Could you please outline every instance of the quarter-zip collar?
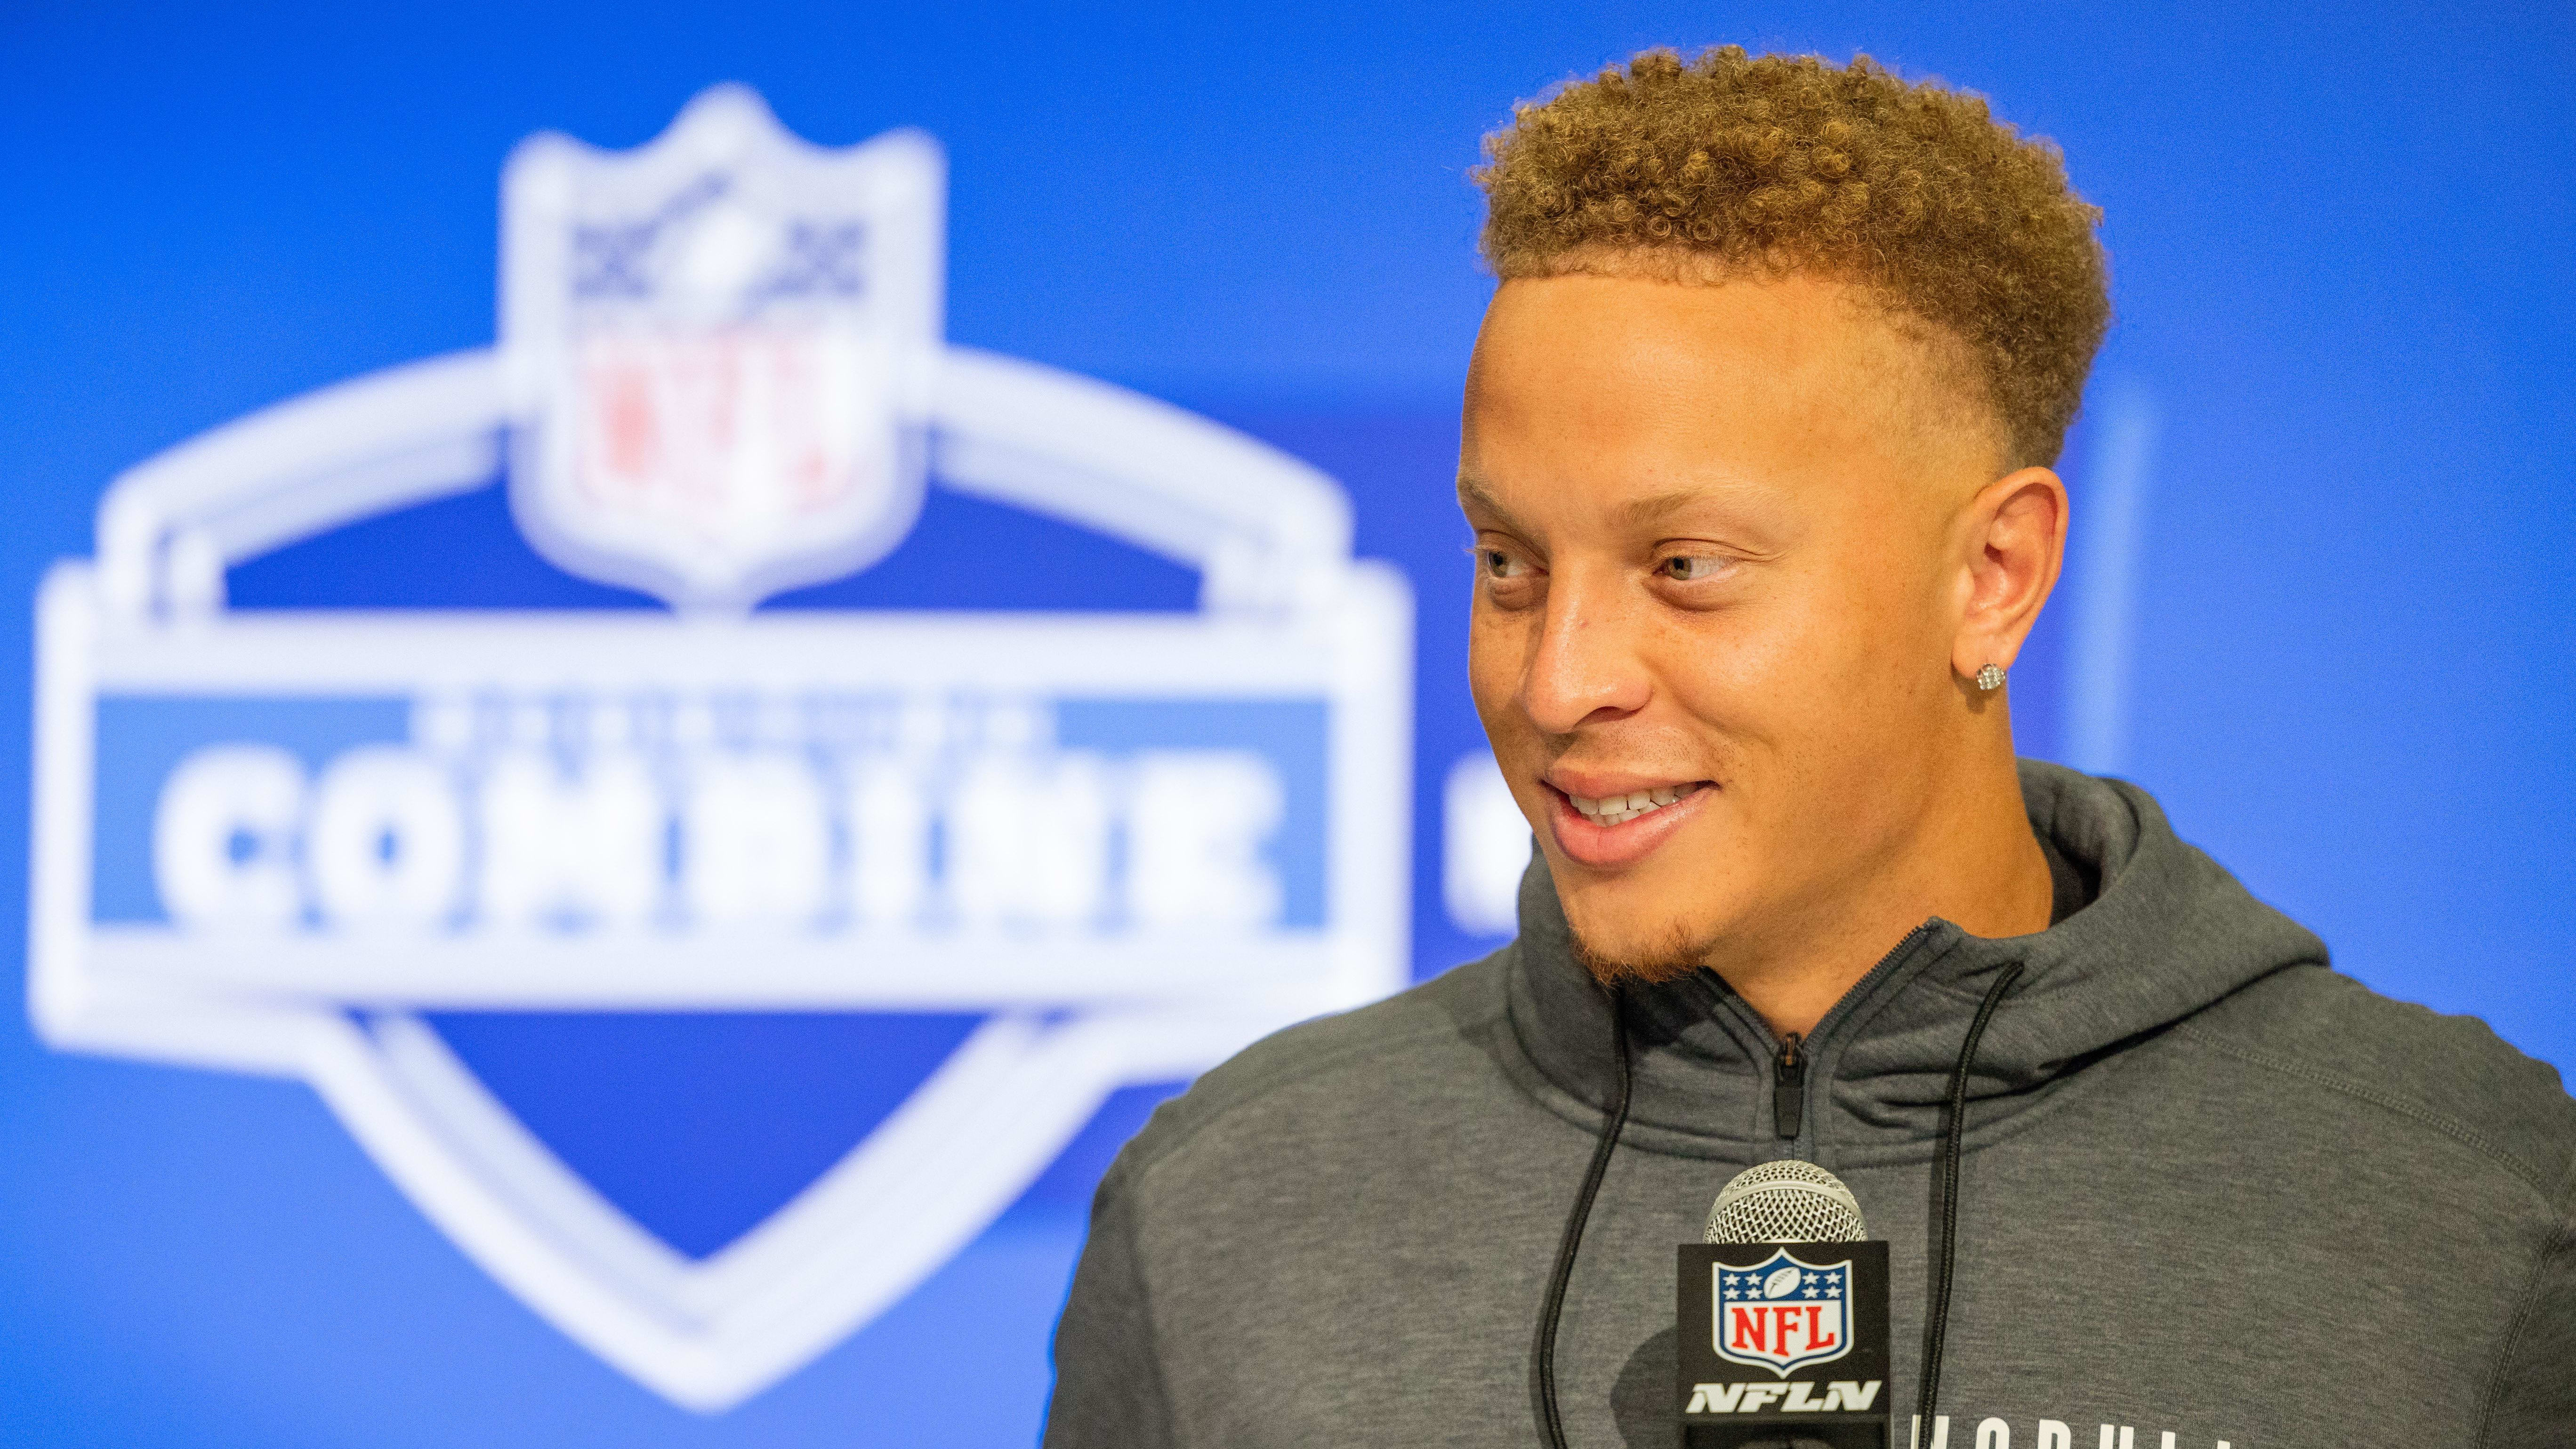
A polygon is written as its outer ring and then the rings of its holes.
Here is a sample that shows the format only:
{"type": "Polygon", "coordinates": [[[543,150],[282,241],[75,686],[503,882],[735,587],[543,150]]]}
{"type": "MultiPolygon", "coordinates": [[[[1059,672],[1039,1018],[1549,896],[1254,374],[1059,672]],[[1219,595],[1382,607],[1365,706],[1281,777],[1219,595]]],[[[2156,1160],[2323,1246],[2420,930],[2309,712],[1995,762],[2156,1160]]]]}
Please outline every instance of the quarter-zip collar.
{"type": "MultiPolygon", "coordinates": [[[[2134,787],[2027,760],[2020,767],[2025,803],[2034,827],[2098,885],[2093,902],[2045,931],[2015,938],[1974,938],[1946,920],[1931,919],[1896,943],[1801,1042],[1795,1111],[1779,1105],[1779,1042],[1743,1000],[1710,971],[1627,991],[1634,1082],[1628,1139],[1639,1148],[1745,1160],[1792,1155],[1849,1165],[1924,1157],[1940,1129],[1940,1102],[1965,1029],[1994,973],[2017,961],[2025,973],[1983,1042],[1969,1089],[1973,1121],[1981,1125],[2038,1105],[2109,1047],[2153,1032],[2274,971],[2327,958],[2322,942],[2252,896],[2210,858],[2175,837],[2156,803],[2134,787]],[[1795,1136],[1779,1134],[1794,1114],[1795,1136]]],[[[1538,1080],[1531,1084],[1563,1109],[1596,1116],[1610,1095],[1608,997],[1581,967],[1543,859],[1535,858],[1520,891],[1521,935],[1512,950],[1507,989],[1512,1039],[1538,1080]]]]}

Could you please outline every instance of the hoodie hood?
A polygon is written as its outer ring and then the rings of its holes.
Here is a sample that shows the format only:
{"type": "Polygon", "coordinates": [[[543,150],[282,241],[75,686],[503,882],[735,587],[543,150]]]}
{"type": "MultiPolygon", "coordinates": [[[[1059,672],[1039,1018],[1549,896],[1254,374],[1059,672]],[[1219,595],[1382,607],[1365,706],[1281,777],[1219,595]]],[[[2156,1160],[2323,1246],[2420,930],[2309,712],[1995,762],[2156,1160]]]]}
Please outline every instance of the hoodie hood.
{"type": "MultiPolygon", "coordinates": [[[[2020,779],[2032,827],[2097,886],[2092,901],[2042,933],[1983,939],[1935,917],[1906,937],[1824,1017],[1802,1046],[1808,1062],[1803,1127],[1795,1141],[1777,1136],[1773,1107],[1775,1040],[1757,1015],[1711,971],[1625,992],[1634,1081],[1628,1140],[1655,1150],[1740,1159],[1800,1155],[1833,1168],[1921,1160],[1934,1150],[1947,1083],[1976,1008],[1998,972],[2017,962],[2024,969],[1983,1036],[1968,1084],[1972,1120],[1980,1130],[2039,1108],[2072,1072],[2277,971],[2327,959],[2319,938],[2255,898],[2205,854],[2176,838],[2156,802],[2134,786],[2023,760],[2020,779]]],[[[1580,965],[1544,859],[1535,852],[1520,892],[1521,933],[1507,974],[1509,1024],[1528,1060],[1551,1085],[1597,1115],[1612,1095],[1610,998],[1580,965]]]]}

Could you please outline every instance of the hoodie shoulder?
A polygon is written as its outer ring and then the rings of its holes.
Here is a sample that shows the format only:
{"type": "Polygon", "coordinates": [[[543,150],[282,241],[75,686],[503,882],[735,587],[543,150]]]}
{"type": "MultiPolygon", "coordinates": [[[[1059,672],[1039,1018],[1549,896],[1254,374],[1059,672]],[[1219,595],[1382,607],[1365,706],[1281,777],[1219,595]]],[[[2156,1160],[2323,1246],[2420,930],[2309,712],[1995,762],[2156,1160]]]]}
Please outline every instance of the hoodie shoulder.
{"type": "Polygon", "coordinates": [[[1162,1104],[1112,1167],[1111,1180],[1130,1181],[1188,1145],[1202,1130],[1241,1111],[1321,1088],[1316,1110],[1329,1112],[1342,1097],[1381,1096],[1401,1078],[1441,1074],[1436,1066],[1460,1048],[1483,1055],[1475,1040],[1504,1015],[1503,974],[1511,946],[1370,1005],[1292,1025],[1257,1041],[1198,1078],[1186,1092],[1162,1104]]]}
{"type": "Polygon", "coordinates": [[[2438,1132],[2475,1149],[2531,1186],[2561,1212],[2576,1192],[2576,1108],[2556,1069],[2515,1050],[2476,1017],[2438,1014],[2423,1006],[2390,999],[2325,966],[2303,965],[2281,970],[2226,997],[2181,1024],[2184,1035],[2281,1076],[2412,1121],[2419,1130],[2438,1132]]]}

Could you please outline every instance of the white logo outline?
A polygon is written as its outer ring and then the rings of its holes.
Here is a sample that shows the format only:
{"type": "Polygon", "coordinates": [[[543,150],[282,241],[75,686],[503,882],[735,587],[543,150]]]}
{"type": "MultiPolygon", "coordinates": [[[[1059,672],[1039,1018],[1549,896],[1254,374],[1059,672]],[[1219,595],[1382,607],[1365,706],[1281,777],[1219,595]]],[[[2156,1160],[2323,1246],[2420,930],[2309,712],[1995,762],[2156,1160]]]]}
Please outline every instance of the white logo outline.
{"type": "MultiPolygon", "coordinates": [[[[264,669],[273,688],[318,689],[384,669],[386,615],[237,618],[223,608],[227,566],[372,515],[487,486],[506,458],[523,398],[498,350],[475,350],[377,373],[274,406],[175,447],[118,477],[101,502],[96,561],[58,563],[40,593],[28,1008],[41,1037],[56,1047],[306,1079],[392,1179],[472,1258],[571,1337],[678,1404],[718,1412],[776,1382],[871,1319],[983,1229],[1120,1084],[1189,1075],[1287,1021],[1372,1000],[1407,979],[1411,598],[1400,574],[1351,557],[1348,505],[1335,484],[1309,467],[1178,409],[1026,362],[945,346],[922,375],[924,432],[943,486],[1092,527],[1200,569],[1203,613],[1167,629],[1210,632],[1213,653],[1240,658],[1244,639],[1288,639],[1330,666],[1329,923],[1313,968],[1266,990],[1181,990],[1170,978],[1069,994],[1072,1009],[1025,1009],[1026,983],[970,987],[966,1003],[999,1012],[868,1140],[770,1220],[709,1260],[681,1259],[596,1195],[502,1109],[401,998],[355,1010],[308,980],[255,978],[92,925],[93,707],[104,691],[235,687],[264,669]]],[[[759,617],[728,622],[649,615],[615,620],[408,621],[429,655],[485,653],[506,635],[558,630],[580,650],[609,634],[671,640],[705,627],[773,647],[812,621],[759,617]]],[[[765,984],[673,990],[660,1004],[794,1009],[852,1003],[791,972],[765,984]]]]}

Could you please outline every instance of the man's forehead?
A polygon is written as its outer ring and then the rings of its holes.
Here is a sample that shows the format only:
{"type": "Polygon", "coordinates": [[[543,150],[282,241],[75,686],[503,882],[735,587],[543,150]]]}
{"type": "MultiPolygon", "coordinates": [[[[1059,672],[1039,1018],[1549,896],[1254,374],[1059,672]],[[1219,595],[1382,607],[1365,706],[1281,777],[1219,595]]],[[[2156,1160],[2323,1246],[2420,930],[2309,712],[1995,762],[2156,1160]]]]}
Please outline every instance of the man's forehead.
{"type": "Polygon", "coordinates": [[[1767,368],[1821,359],[1833,352],[1878,341],[1883,313],[1871,293],[1829,277],[1798,273],[1682,280],[1589,271],[1503,280],[1489,303],[1483,342],[1539,342],[1538,361],[1592,365],[1569,348],[1609,344],[1651,363],[1737,365],[1756,358],[1767,368]]]}
{"type": "Polygon", "coordinates": [[[1711,283],[1586,275],[1508,280],[1496,294],[1467,388],[1462,478],[1493,500],[1497,483],[1518,486],[1531,454],[1558,454],[1592,481],[1634,449],[1616,505],[1635,519],[1678,511],[1734,486],[1787,482],[1818,467],[1888,465],[1938,481],[1944,494],[1990,482],[1999,458],[1989,409],[1981,395],[1966,395],[1942,337],[1885,312],[1871,295],[1833,279],[1802,277],[1711,283]]]}
{"type": "Polygon", "coordinates": [[[1711,516],[1739,517],[1798,488],[1797,480],[1761,481],[1721,472],[1680,484],[1639,482],[1610,469],[1588,470],[1576,476],[1534,481],[1526,488],[1494,480],[1472,465],[1459,472],[1456,493],[1463,512],[1514,531],[1535,531],[1543,518],[1566,513],[1568,505],[1628,532],[1646,532],[1711,516]]]}

